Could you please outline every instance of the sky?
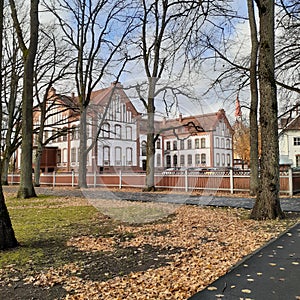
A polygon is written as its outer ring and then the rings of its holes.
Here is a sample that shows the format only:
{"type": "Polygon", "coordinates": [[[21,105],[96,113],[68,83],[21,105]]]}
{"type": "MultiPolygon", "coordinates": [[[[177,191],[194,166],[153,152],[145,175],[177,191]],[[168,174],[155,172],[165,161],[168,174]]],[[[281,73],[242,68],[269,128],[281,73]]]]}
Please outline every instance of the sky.
{"type": "MultiPolygon", "coordinates": [[[[185,116],[215,112],[221,108],[224,108],[229,118],[234,117],[235,101],[236,95],[233,94],[229,100],[225,100],[228,95],[224,94],[209,93],[205,96],[203,95],[210,84],[211,80],[213,80],[217,77],[218,73],[217,71],[213,69],[211,64],[203,65],[202,74],[197,73],[193,74],[194,81],[192,82],[192,86],[194,97],[198,100],[189,100],[185,98],[180,98],[177,107],[171,111],[170,117],[178,116],[179,112],[185,116]]],[[[248,24],[246,22],[239,24],[237,29],[239,33],[235,36],[236,41],[231,49],[232,55],[235,55],[235,52],[240,51],[244,53],[249,50],[248,28],[248,24]]],[[[130,69],[131,73],[121,77],[121,82],[125,87],[139,81],[139,77],[144,79],[144,71],[135,66],[130,69]]],[[[239,13],[246,13],[246,0],[233,0],[234,4],[238,9],[239,13]]],[[[43,12],[40,16],[40,22],[48,22],[53,18],[47,12],[43,12]]],[[[144,109],[139,100],[133,97],[131,98],[133,103],[140,112],[144,109]]],[[[159,101],[157,101],[157,111],[163,111],[163,107],[159,105],[159,101]]],[[[111,80],[107,80],[106,85],[109,85],[111,80]]],[[[243,103],[242,95],[240,95],[241,103],[243,103]]],[[[102,84],[99,88],[104,86],[102,84]]]]}

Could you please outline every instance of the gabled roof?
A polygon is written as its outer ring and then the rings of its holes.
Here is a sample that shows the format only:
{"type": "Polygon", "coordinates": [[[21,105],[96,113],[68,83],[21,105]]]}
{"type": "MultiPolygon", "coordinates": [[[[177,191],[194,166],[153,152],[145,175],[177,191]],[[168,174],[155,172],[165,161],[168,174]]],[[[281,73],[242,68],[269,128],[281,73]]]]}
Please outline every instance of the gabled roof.
{"type": "MultiPolygon", "coordinates": [[[[68,112],[69,116],[76,116],[78,113],[78,105],[75,99],[71,97],[64,95],[60,94],[56,94],[56,91],[52,86],[49,90],[47,98],[47,110],[51,110],[55,108],[56,107],[60,107],[62,111],[68,112]]],[[[41,109],[39,105],[38,104],[33,107],[33,117],[34,119],[38,117],[41,109]]]]}
{"type": "Polygon", "coordinates": [[[141,114],[136,110],[136,109],[126,94],[121,84],[113,82],[110,87],[91,92],[91,105],[104,107],[110,102],[111,98],[115,95],[119,95],[120,97],[120,101],[126,105],[127,110],[130,110],[133,116],[135,117],[141,114]]]}
{"type": "Polygon", "coordinates": [[[279,116],[279,120],[278,125],[281,135],[284,131],[291,130],[300,130],[300,104],[298,101],[294,106],[279,116]]]}
{"type": "Polygon", "coordinates": [[[281,119],[282,131],[293,130],[300,130],[300,115],[298,115],[294,118],[289,120],[290,119],[285,119],[283,118],[281,119]]]}
{"type": "Polygon", "coordinates": [[[197,115],[188,117],[180,117],[174,120],[166,121],[166,126],[178,124],[179,125],[184,125],[190,123],[194,123],[192,124],[196,126],[202,128],[204,132],[214,131],[216,128],[219,121],[223,119],[227,127],[232,131],[232,128],[228,121],[228,120],[223,109],[220,109],[220,110],[214,113],[205,114],[201,115],[197,115]]]}
{"type": "MultiPolygon", "coordinates": [[[[120,95],[120,101],[125,104],[126,104],[126,108],[132,112],[133,118],[140,115],[124,91],[123,86],[119,83],[112,83],[109,87],[101,89],[94,91],[92,91],[91,95],[90,106],[98,106],[105,107],[109,102],[114,95],[120,95]]],[[[73,93],[71,97],[64,95],[60,94],[56,94],[56,90],[52,87],[49,92],[49,96],[48,97],[49,101],[57,102],[62,106],[66,108],[70,108],[72,111],[71,115],[75,117],[79,115],[79,100],[78,96],[74,96],[73,93]]],[[[38,108],[35,109],[38,110],[38,108]]]]}
{"type": "MultiPolygon", "coordinates": [[[[155,126],[156,132],[162,131],[165,135],[172,134],[173,129],[184,128],[186,129],[181,134],[196,134],[202,132],[210,132],[215,130],[219,121],[223,119],[228,129],[233,132],[231,125],[230,125],[223,109],[220,109],[218,112],[200,115],[184,117],[183,118],[180,114],[179,118],[160,121],[155,121],[155,126]]],[[[141,131],[146,131],[147,127],[146,120],[142,120],[141,125],[141,131]]]]}

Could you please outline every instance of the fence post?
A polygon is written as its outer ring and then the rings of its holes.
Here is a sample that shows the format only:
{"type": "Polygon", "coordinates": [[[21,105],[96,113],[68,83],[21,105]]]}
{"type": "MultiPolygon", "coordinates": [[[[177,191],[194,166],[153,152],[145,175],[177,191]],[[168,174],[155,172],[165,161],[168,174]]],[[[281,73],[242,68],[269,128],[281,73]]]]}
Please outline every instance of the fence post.
{"type": "Polygon", "coordinates": [[[96,188],[96,185],[97,175],[95,170],[94,175],[94,188],[96,188]]]}
{"type": "Polygon", "coordinates": [[[233,194],[234,192],[234,182],[233,175],[233,171],[231,168],[229,172],[230,176],[230,193],[233,194]]]}
{"type": "Polygon", "coordinates": [[[122,189],[122,170],[120,170],[119,175],[119,189],[122,189]]]}
{"type": "Polygon", "coordinates": [[[56,173],[57,172],[53,171],[53,189],[55,187],[56,173]]]}
{"type": "Polygon", "coordinates": [[[189,189],[188,184],[188,171],[186,168],[185,173],[185,192],[188,192],[188,187],[189,189]]]}
{"type": "Polygon", "coordinates": [[[292,170],[291,166],[288,170],[289,190],[289,195],[292,196],[293,196],[293,177],[292,170]]]}
{"type": "Polygon", "coordinates": [[[75,173],[73,169],[72,171],[72,187],[74,187],[74,177],[75,173]]]}

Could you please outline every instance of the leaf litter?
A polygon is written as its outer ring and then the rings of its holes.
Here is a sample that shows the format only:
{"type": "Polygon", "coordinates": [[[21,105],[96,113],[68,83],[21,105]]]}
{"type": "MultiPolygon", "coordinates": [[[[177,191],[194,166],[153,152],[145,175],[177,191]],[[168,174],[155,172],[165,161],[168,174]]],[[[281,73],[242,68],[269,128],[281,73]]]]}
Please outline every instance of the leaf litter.
{"type": "MultiPolygon", "coordinates": [[[[122,222],[105,236],[96,237],[92,236],[78,236],[70,238],[66,243],[66,247],[73,247],[79,251],[86,253],[93,253],[102,252],[114,254],[117,250],[132,248],[137,249],[134,253],[143,253],[146,246],[166,250],[152,260],[166,259],[165,265],[160,265],[140,271],[128,271],[126,275],[120,274],[107,280],[91,280],[80,276],[86,266],[79,261],[65,265],[59,268],[51,268],[36,275],[25,278],[25,283],[49,288],[57,284],[62,285],[67,292],[65,299],[79,300],[88,299],[176,299],[186,299],[206,287],[215,280],[229,271],[232,266],[287,228],[288,224],[282,221],[256,221],[247,219],[245,210],[233,208],[227,209],[198,207],[194,206],[180,206],[172,216],[152,223],[132,224],[122,222]],[[119,238],[123,235],[128,238],[119,238]]],[[[105,205],[109,207],[108,201],[105,205]]],[[[127,259],[126,255],[123,259],[127,259]]]]}

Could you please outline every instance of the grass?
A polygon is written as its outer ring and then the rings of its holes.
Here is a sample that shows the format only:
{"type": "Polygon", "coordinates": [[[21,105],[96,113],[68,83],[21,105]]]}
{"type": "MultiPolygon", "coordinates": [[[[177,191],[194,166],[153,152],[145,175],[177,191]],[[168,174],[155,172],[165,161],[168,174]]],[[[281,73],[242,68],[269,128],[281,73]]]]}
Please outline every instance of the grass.
{"type": "Polygon", "coordinates": [[[21,200],[14,197],[8,197],[6,201],[16,237],[21,247],[6,251],[2,251],[0,257],[0,268],[13,264],[20,269],[28,269],[33,262],[41,267],[49,265],[59,265],[71,256],[71,250],[64,246],[66,242],[72,236],[97,234],[104,229],[97,220],[100,216],[96,209],[87,203],[82,203],[82,200],[76,199],[69,199],[64,197],[44,196],[40,196],[36,198],[21,200]],[[61,205],[63,203],[68,205],[61,205]]]}

